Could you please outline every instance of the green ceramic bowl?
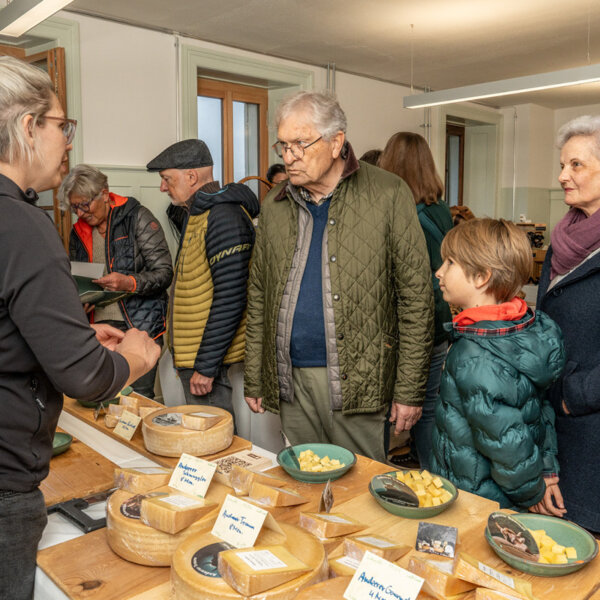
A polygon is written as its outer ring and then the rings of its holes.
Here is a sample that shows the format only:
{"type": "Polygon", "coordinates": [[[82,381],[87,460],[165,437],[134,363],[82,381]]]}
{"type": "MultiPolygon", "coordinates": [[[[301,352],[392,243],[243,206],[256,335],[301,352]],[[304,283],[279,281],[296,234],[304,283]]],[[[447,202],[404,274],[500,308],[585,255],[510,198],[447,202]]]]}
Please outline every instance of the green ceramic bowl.
{"type": "Polygon", "coordinates": [[[334,470],[318,472],[302,471],[295,465],[288,448],[284,448],[277,456],[277,462],[290,476],[299,481],[307,483],[323,483],[329,480],[335,480],[343,476],[356,462],[356,455],[352,452],[342,447],[331,444],[317,443],[306,443],[291,447],[298,458],[302,451],[310,449],[321,458],[328,456],[331,460],[337,459],[345,466],[334,470]]]}
{"type": "Polygon", "coordinates": [[[493,540],[487,527],[485,531],[486,540],[499,557],[511,566],[523,572],[538,576],[549,577],[566,575],[578,570],[595,558],[598,552],[597,542],[591,534],[572,522],[554,517],[530,513],[513,514],[511,517],[527,528],[533,530],[542,529],[559,544],[567,547],[572,546],[576,549],[578,558],[569,560],[567,564],[547,564],[520,558],[508,552],[493,540]]]}
{"type": "Polygon", "coordinates": [[[73,440],[72,436],[66,433],[56,432],[53,439],[53,456],[56,456],[66,451],[70,446],[73,440]]]}
{"type": "MultiPolygon", "coordinates": [[[[94,408],[94,409],[98,406],[98,402],[85,401],[77,399],[77,402],[84,407],[89,408],[94,408]]],[[[103,405],[112,404],[119,404],[120,400],[119,396],[103,402],[103,405]]],[[[128,386],[121,391],[121,395],[126,395],[130,394],[133,390],[132,386],[128,386]]]]}
{"type": "Polygon", "coordinates": [[[458,489],[449,481],[443,477],[439,477],[443,484],[443,488],[452,494],[452,498],[441,505],[429,507],[420,507],[404,506],[392,503],[381,497],[377,491],[383,487],[378,482],[379,478],[385,476],[395,476],[396,471],[392,471],[381,475],[375,475],[369,484],[369,491],[377,501],[384,509],[393,514],[404,518],[419,519],[426,519],[437,515],[444,511],[454,503],[458,496],[458,489]]]}

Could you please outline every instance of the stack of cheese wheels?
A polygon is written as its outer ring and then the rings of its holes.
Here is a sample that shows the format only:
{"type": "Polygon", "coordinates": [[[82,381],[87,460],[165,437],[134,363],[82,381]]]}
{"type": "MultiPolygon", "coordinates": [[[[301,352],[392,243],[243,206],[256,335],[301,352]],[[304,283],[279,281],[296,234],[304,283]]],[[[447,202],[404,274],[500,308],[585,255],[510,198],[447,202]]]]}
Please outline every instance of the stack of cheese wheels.
{"type": "MultiPolygon", "coordinates": [[[[175,600],[218,600],[239,599],[244,597],[237,592],[220,577],[217,566],[219,552],[233,548],[208,532],[188,537],[177,549],[173,557],[171,572],[172,596],[175,600]]],[[[327,575],[327,564],[324,549],[317,539],[312,535],[298,527],[286,524],[280,524],[283,534],[263,528],[256,544],[261,546],[281,544],[311,569],[309,571],[292,580],[252,597],[268,600],[293,600],[301,589],[325,579],[327,575]]]]}
{"type": "Polygon", "coordinates": [[[143,523],[140,518],[141,504],[142,499],[176,491],[166,485],[144,494],[137,494],[122,490],[115,491],[110,497],[107,504],[107,538],[109,545],[114,552],[125,559],[138,564],[153,566],[170,566],[171,558],[177,546],[190,535],[211,530],[218,513],[218,508],[230,489],[218,483],[212,483],[205,498],[215,503],[215,509],[176,534],[163,532],[143,523]]]}
{"type": "Polygon", "coordinates": [[[233,440],[233,417],[228,411],[216,407],[200,405],[186,405],[161,409],[145,417],[142,422],[142,431],[146,449],[157,455],[171,457],[179,457],[183,452],[195,456],[202,456],[216,453],[229,447],[233,440]],[[200,412],[221,417],[212,427],[203,431],[184,427],[182,423],[182,415],[189,413],[198,413],[200,412]]]}

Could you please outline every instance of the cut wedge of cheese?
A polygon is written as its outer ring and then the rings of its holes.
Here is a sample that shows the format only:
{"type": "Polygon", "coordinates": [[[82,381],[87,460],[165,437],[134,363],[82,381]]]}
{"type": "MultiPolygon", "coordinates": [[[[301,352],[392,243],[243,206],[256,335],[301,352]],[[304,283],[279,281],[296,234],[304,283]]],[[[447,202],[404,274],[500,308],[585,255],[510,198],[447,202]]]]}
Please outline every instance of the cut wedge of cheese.
{"type": "Polygon", "coordinates": [[[140,494],[168,484],[173,470],[165,467],[151,467],[123,468],[115,467],[114,477],[115,487],[134,493],[140,494]]]}
{"type": "Polygon", "coordinates": [[[237,464],[233,464],[229,473],[229,484],[235,491],[238,496],[244,496],[250,493],[251,485],[256,481],[269,485],[272,487],[283,487],[287,484],[284,480],[267,473],[262,473],[254,471],[247,467],[237,464]]]}
{"type": "Polygon", "coordinates": [[[419,556],[411,556],[406,569],[425,579],[422,589],[440,600],[446,600],[456,595],[473,589],[476,587],[474,583],[457,578],[453,574],[454,561],[449,559],[443,560],[430,559],[419,556]]]}
{"type": "Polygon", "coordinates": [[[121,396],[119,400],[119,405],[127,407],[128,412],[132,412],[135,414],[139,414],[138,411],[141,404],[140,399],[130,396],[121,396]]]}
{"type": "MultiPolygon", "coordinates": [[[[171,572],[172,597],[176,600],[239,600],[243,597],[221,578],[217,569],[217,558],[220,551],[230,550],[231,546],[209,533],[189,536],[178,548],[173,557],[171,572]]],[[[280,522],[283,534],[263,528],[260,538],[260,545],[282,545],[310,568],[310,570],[287,582],[260,594],[260,600],[293,600],[303,588],[323,580],[327,573],[327,564],[323,549],[315,537],[300,528],[280,522]]]]}
{"type": "Polygon", "coordinates": [[[254,481],[250,490],[249,497],[262,505],[277,507],[282,506],[292,506],[308,502],[308,500],[294,491],[281,488],[275,488],[257,481],[254,481]]]}
{"type": "MultiPolygon", "coordinates": [[[[117,404],[109,404],[108,407],[108,414],[111,415],[115,416],[120,417],[123,412],[127,407],[123,405],[117,404]]],[[[133,409],[129,411],[135,414],[138,414],[133,409]]]]}
{"type": "Polygon", "coordinates": [[[411,550],[410,546],[398,543],[382,536],[371,534],[363,534],[349,537],[344,540],[344,553],[345,555],[358,560],[362,559],[366,551],[368,551],[389,561],[394,562],[406,554],[411,550]]]}
{"type": "Polygon", "coordinates": [[[299,519],[299,525],[308,531],[321,538],[330,538],[344,536],[361,530],[366,527],[353,518],[341,513],[301,513],[299,519]]]}
{"type": "Polygon", "coordinates": [[[473,583],[479,586],[488,588],[514,595],[520,598],[526,598],[530,600],[534,600],[531,583],[527,581],[501,572],[479,561],[463,552],[456,557],[454,575],[459,578],[473,583]]]}
{"type": "Polygon", "coordinates": [[[117,415],[110,414],[106,414],[104,417],[104,423],[107,427],[112,429],[112,428],[116,427],[120,417],[117,415]]]}
{"type": "Polygon", "coordinates": [[[163,496],[156,496],[149,498],[144,498],[141,503],[141,510],[140,515],[142,522],[154,528],[167,533],[175,534],[182,530],[209,513],[218,509],[218,504],[205,499],[180,492],[167,493],[163,496]]]}
{"type": "Polygon", "coordinates": [[[218,559],[218,569],[221,576],[228,584],[241,594],[248,596],[260,593],[278,586],[298,577],[302,574],[311,571],[309,567],[295,556],[283,545],[275,546],[259,546],[251,548],[228,550],[220,553],[218,559]]]}
{"type": "Polygon", "coordinates": [[[161,409],[145,417],[142,422],[142,432],[146,449],[161,456],[178,457],[185,453],[195,456],[202,456],[216,453],[229,447],[233,439],[233,417],[228,411],[212,406],[202,406],[200,410],[220,417],[219,422],[206,431],[199,431],[183,427],[181,423],[184,414],[200,411],[199,405],[185,405],[161,409]]]}
{"type": "Polygon", "coordinates": [[[343,600],[344,596],[343,595],[347,588],[352,578],[348,576],[344,577],[336,577],[314,585],[312,585],[306,588],[297,596],[296,600],[343,600]]]}
{"type": "Polygon", "coordinates": [[[199,431],[204,431],[214,426],[222,418],[220,415],[216,415],[209,412],[205,412],[198,408],[196,411],[185,414],[182,415],[182,426],[189,429],[193,429],[199,431]]]}
{"type": "Polygon", "coordinates": [[[143,419],[144,418],[160,409],[160,407],[146,406],[141,405],[143,406],[139,406],[138,411],[139,416],[143,419]]]}
{"type": "Polygon", "coordinates": [[[335,558],[328,560],[329,568],[329,577],[342,577],[353,576],[360,562],[359,560],[345,556],[335,558]]]}
{"type": "Polygon", "coordinates": [[[476,589],[475,596],[475,600],[520,600],[520,598],[514,595],[510,595],[506,593],[495,590],[480,587],[476,589]]]}

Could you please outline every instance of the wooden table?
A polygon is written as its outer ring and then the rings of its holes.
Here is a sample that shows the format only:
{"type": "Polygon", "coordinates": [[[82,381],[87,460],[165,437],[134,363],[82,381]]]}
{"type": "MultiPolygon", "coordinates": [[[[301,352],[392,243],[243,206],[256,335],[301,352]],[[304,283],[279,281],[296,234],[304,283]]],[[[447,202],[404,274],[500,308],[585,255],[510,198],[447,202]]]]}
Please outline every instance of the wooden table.
{"type": "MultiPolygon", "coordinates": [[[[147,450],[145,446],[140,425],[131,440],[127,440],[115,434],[113,429],[106,427],[102,415],[94,421],[94,409],[84,407],[74,399],[64,396],[63,410],[68,413],[78,418],[89,425],[163,466],[170,468],[174,468],[177,464],[179,457],[167,457],[154,454],[147,450]]],[[[233,436],[232,444],[224,450],[214,454],[203,456],[202,458],[209,461],[243,450],[249,449],[253,446],[251,442],[237,436],[233,436]]],[[[164,405],[145,398],[146,405],[156,405],[156,407],[161,409],[166,408],[164,405]]],[[[137,395],[134,391],[131,396],[137,395]]]]}

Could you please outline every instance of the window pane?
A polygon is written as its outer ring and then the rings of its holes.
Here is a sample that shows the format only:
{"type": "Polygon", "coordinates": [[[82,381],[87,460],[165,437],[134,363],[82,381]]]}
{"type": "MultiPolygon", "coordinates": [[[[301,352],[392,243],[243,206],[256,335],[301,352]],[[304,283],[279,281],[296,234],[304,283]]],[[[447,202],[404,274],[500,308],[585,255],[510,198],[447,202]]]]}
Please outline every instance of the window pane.
{"type": "Polygon", "coordinates": [[[222,99],[203,96],[198,96],[198,138],[204,141],[207,145],[211,153],[214,163],[213,174],[214,178],[223,184],[223,167],[222,162],[223,158],[222,125],[222,99]]]}
{"type": "MultiPolygon", "coordinates": [[[[246,177],[259,175],[259,114],[258,105],[236,101],[233,101],[233,118],[234,182],[246,177]]],[[[259,182],[255,180],[247,183],[258,196],[259,182]]]]}
{"type": "Polygon", "coordinates": [[[446,200],[449,206],[453,206],[458,205],[459,195],[460,144],[460,136],[448,135],[448,141],[447,170],[446,193],[446,200]]]}

